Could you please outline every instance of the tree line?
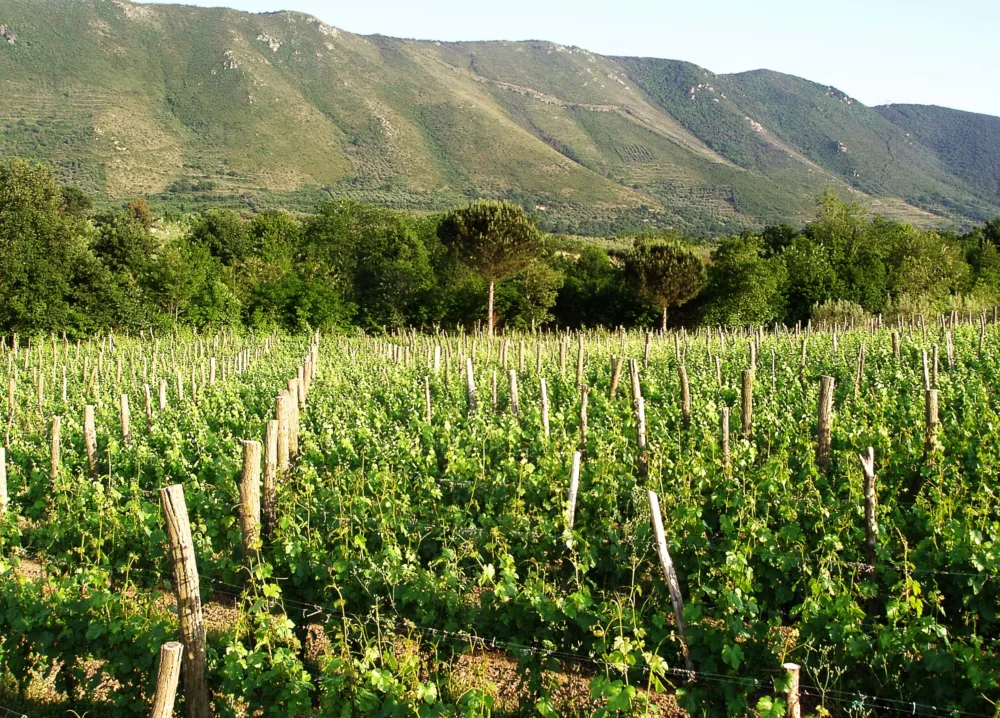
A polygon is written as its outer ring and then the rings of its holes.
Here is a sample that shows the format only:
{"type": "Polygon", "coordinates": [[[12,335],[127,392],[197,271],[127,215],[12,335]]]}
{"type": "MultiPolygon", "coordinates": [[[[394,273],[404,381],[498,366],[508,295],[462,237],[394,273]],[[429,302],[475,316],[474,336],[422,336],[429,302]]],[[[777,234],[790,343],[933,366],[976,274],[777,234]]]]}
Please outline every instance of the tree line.
{"type": "Polygon", "coordinates": [[[868,314],[925,315],[952,308],[975,310],[1000,304],[1000,217],[965,233],[923,230],[866,214],[859,207],[841,202],[832,192],[819,199],[816,219],[800,229],[784,225],[708,241],[665,232],[603,240],[546,235],[520,206],[509,202],[478,201],[444,214],[421,216],[340,200],[325,201],[312,215],[296,216],[276,210],[245,216],[229,210],[206,210],[177,224],[157,222],[141,197],[117,211],[92,211],[90,199],[77,188],[60,186],[48,167],[15,159],[0,164],[0,331],[27,333],[61,331],[80,336],[110,328],[136,331],[150,327],[243,325],[250,328],[323,329],[386,331],[410,326],[428,328],[583,326],[751,325],[808,320],[848,321],[868,314]]]}

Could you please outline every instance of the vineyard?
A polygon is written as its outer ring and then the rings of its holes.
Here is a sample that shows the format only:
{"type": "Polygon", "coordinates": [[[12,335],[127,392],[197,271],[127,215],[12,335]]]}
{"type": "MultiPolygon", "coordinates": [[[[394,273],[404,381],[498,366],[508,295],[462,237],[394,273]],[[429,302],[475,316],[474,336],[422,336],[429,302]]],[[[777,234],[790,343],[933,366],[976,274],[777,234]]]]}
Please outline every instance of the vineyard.
{"type": "Polygon", "coordinates": [[[647,334],[639,332],[363,336],[199,335],[5,338],[0,346],[8,409],[0,468],[0,715],[186,716],[523,715],[997,716],[1000,697],[1000,501],[1000,326],[993,317],[952,315],[925,322],[647,334]]]}

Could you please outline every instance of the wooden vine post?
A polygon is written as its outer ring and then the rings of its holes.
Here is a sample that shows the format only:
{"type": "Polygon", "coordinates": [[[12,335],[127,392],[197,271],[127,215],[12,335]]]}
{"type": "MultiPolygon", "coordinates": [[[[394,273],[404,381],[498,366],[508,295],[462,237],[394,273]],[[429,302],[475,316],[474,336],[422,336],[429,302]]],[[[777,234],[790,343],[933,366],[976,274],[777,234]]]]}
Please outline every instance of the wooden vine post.
{"type": "Polygon", "coordinates": [[[243,555],[248,564],[259,559],[260,541],[260,517],[261,511],[260,488],[261,460],[261,445],[259,441],[243,441],[243,463],[240,487],[240,511],[243,555]]]}
{"type": "Polygon", "coordinates": [[[61,441],[60,437],[61,429],[61,416],[55,416],[52,418],[51,431],[50,454],[50,479],[51,489],[55,491],[60,468],[60,451],[61,441]]]}
{"type": "Polygon", "coordinates": [[[648,499],[658,554],[671,599],[677,632],[679,637],[686,668],[694,676],[694,667],[685,638],[685,626],[683,618],[683,599],[678,579],[667,547],[657,493],[648,489],[648,499]]]}
{"type": "Polygon", "coordinates": [[[682,363],[678,368],[681,390],[682,425],[685,429],[689,428],[691,423],[691,400],[687,369],[682,363]]]}
{"type": "Polygon", "coordinates": [[[859,347],[857,365],[857,369],[854,382],[854,390],[856,396],[860,391],[864,374],[865,358],[865,346],[862,342],[859,347]]]}
{"type": "Polygon", "coordinates": [[[866,453],[859,455],[862,465],[864,474],[863,489],[865,505],[866,558],[868,566],[874,566],[876,559],[876,548],[878,529],[877,516],[876,493],[875,489],[876,479],[874,468],[874,447],[868,447],[866,453]]]}
{"type": "Polygon", "coordinates": [[[637,432],[637,440],[639,451],[638,463],[640,476],[644,478],[648,476],[648,459],[647,444],[646,421],[643,397],[639,396],[635,408],[637,432]]]}
{"type": "Polygon", "coordinates": [[[497,371],[494,369],[492,373],[491,388],[491,403],[492,411],[496,414],[498,406],[498,396],[497,375],[497,371]]]}
{"type": "Polygon", "coordinates": [[[144,384],[143,388],[144,392],[144,406],[148,429],[152,429],[153,417],[153,413],[151,393],[150,388],[148,384],[144,384]]]}
{"type": "Polygon", "coordinates": [[[292,459],[297,458],[299,453],[299,414],[301,387],[297,378],[287,380],[287,392],[290,398],[287,401],[286,407],[289,414],[288,429],[289,441],[289,454],[292,459]]]}
{"type": "Polygon", "coordinates": [[[816,462],[823,473],[830,475],[831,450],[832,419],[835,379],[829,375],[821,377],[818,411],[816,462]]]}
{"type": "Polygon", "coordinates": [[[788,677],[788,687],[787,692],[788,696],[786,714],[787,718],[801,718],[800,687],[800,665],[793,663],[785,663],[782,667],[786,670],[788,677]]]}
{"type": "Polygon", "coordinates": [[[616,394],[620,379],[621,368],[623,357],[612,355],[612,359],[611,376],[609,392],[609,398],[613,399],[616,394]]]}
{"type": "Polygon", "coordinates": [[[264,458],[264,467],[261,491],[261,516],[264,534],[269,536],[274,529],[276,518],[276,497],[278,450],[278,437],[279,433],[278,420],[267,420],[265,427],[264,458]]]}
{"type": "Polygon", "coordinates": [[[179,620],[184,647],[183,664],[184,695],[188,718],[209,718],[210,712],[207,678],[206,631],[203,617],[198,573],[188,514],[181,484],[160,489],[161,504],[164,514],[173,562],[179,620]]]}
{"type": "Polygon", "coordinates": [[[754,373],[753,369],[747,369],[743,371],[742,380],[741,409],[741,428],[744,439],[748,440],[752,440],[753,420],[753,395],[754,373]]]}
{"type": "Polygon", "coordinates": [[[730,407],[722,406],[721,431],[721,446],[723,469],[727,477],[731,472],[731,458],[730,435],[730,407]]]}
{"type": "Polygon", "coordinates": [[[940,446],[938,438],[939,426],[939,398],[937,389],[930,389],[925,391],[925,459],[929,466],[936,462],[936,455],[940,446]]]}
{"type": "Polygon", "coordinates": [[[540,380],[540,409],[542,429],[545,438],[549,438],[550,434],[549,413],[549,406],[547,390],[547,384],[546,380],[543,376],[540,380]]]}
{"type": "Polygon", "coordinates": [[[580,451],[585,453],[588,437],[588,408],[589,386],[586,384],[580,384],[580,451]]]}
{"type": "Polygon", "coordinates": [[[97,477],[97,447],[95,417],[95,407],[92,405],[86,405],[84,415],[84,429],[85,447],[90,471],[93,477],[97,477]]]}
{"type": "Polygon", "coordinates": [[[581,451],[575,451],[573,455],[572,460],[570,483],[568,496],[566,522],[568,532],[572,532],[575,522],[575,513],[578,495],[581,461],[581,451]]]}
{"type": "Polygon", "coordinates": [[[172,718],[176,693],[181,667],[183,651],[183,644],[178,642],[169,642],[161,645],[160,660],[152,709],[150,714],[151,718],[172,718]]]}
{"type": "Polygon", "coordinates": [[[289,412],[287,406],[290,400],[287,392],[282,392],[276,399],[275,419],[278,425],[276,454],[277,460],[277,472],[282,473],[287,472],[290,464],[289,437],[289,412]]]}
{"type": "Polygon", "coordinates": [[[466,358],[466,365],[467,393],[467,404],[468,412],[470,415],[476,410],[476,398],[475,383],[473,371],[473,363],[471,358],[466,358]]]}
{"type": "Polygon", "coordinates": [[[509,372],[509,384],[510,404],[509,406],[511,414],[515,417],[519,417],[519,394],[518,389],[517,372],[512,369],[509,372]]]}
{"type": "Polygon", "coordinates": [[[638,406],[638,401],[641,397],[641,386],[638,369],[638,362],[633,358],[630,362],[630,374],[632,393],[633,405],[638,406]]]}
{"type": "Polygon", "coordinates": [[[6,514],[8,506],[7,467],[6,454],[6,449],[0,446],[0,521],[4,518],[6,514]]]}

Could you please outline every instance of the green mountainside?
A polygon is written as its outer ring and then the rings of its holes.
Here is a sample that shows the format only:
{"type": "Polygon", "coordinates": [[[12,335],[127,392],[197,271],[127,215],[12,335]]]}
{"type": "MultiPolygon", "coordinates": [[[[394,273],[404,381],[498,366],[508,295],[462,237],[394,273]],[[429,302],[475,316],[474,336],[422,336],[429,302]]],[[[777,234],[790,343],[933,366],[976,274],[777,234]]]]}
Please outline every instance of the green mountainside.
{"type": "Polygon", "coordinates": [[[877,112],[897,126],[917,142],[933,151],[943,166],[956,176],[960,177],[984,196],[1000,197],[1000,117],[973,113],[933,106],[895,104],[875,108],[877,112]]]}
{"type": "Polygon", "coordinates": [[[918,131],[901,126],[885,110],[865,107],[837,90],[796,78],[764,71],[724,76],[676,61],[607,57],[547,42],[442,43],[350,34],[298,13],[249,14],[232,10],[128,3],[120,0],[0,0],[0,22],[7,32],[0,46],[0,157],[21,156],[53,163],[63,178],[111,203],[143,193],[161,205],[187,210],[213,203],[236,206],[308,208],[330,195],[414,210],[440,210],[476,197],[510,198],[534,210],[548,229],[586,233],[671,225],[693,233],[714,233],[779,221],[801,222],[813,214],[815,197],[829,186],[879,213],[927,226],[963,225],[1000,213],[998,184],[971,166],[961,138],[941,137],[928,115],[918,131]]]}

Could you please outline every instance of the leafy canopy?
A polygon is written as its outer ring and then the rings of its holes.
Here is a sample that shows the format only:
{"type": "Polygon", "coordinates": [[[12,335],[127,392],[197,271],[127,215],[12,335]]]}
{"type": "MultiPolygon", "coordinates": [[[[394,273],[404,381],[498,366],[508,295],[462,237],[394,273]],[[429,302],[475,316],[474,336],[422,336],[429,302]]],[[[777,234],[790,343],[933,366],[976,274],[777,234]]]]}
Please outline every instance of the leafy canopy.
{"type": "Polygon", "coordinates": [[[676,240],[651,240],[638,237],[625,258],[624,267],[626,276],[639,296],[655,305],[662,310],[682,304],[699,293],[706,279],[705,263],[691,251],[676,240]]]}
{"type": "Polygon", "coordinates": [[[446,214],[439,225],[438,234],[443,244],[454,252],[461,260],[481,273],[490,282],[501,280],[522,270],[538,255],[541,247],[540,233],[532,220],[521,207],[511,202],[480,200],[446,214]]]}

